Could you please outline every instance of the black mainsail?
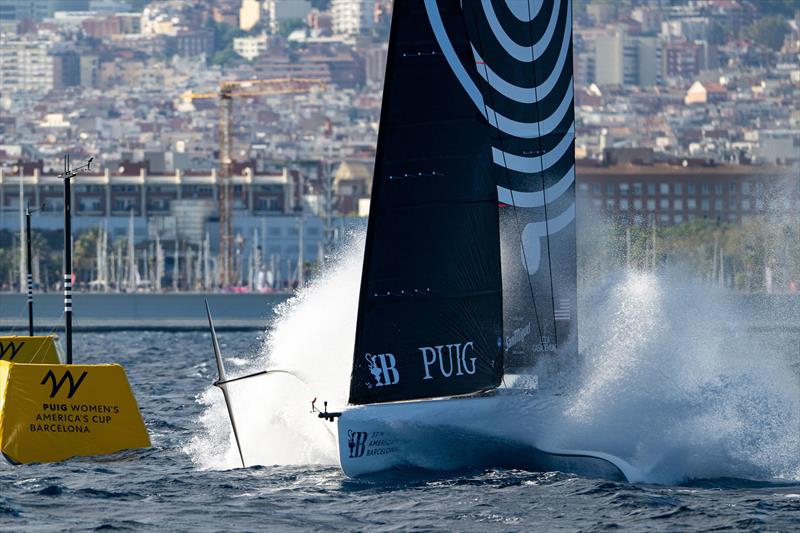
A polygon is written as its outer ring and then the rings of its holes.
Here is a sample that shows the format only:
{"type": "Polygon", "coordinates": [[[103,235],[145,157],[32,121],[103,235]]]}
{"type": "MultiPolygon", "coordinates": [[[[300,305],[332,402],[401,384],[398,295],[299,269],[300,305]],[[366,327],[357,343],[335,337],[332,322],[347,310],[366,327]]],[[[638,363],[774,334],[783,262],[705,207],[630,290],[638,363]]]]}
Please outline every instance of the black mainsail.
{"type": "Polygon", "coordinates": [[[553,352],[567,337],[575,313],[574,136],[572,101],[571,18],[569,0],[540,1],[536,0],[401,0],[394,5],[356,331],[355,350],[349,401],[353,405],[466,394],[497,387],[502,379],[505,353],[515,353],[531,359],[539,352],[553,352]]]}

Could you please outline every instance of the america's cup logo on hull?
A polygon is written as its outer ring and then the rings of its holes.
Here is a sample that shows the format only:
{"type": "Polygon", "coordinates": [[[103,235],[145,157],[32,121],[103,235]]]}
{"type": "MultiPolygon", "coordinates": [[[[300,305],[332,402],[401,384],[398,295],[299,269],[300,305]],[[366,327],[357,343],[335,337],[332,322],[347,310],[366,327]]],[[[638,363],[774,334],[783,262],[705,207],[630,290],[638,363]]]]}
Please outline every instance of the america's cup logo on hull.
{"type": "MultiPolygon", "coordinates": [[[[388,386],[397,384],[400,380],[399,372],[396,367],[396,359],[394,355],[389,353],[373,355],[368,353],[365,356],[370,372],[374,378],[376,387],[388,386]]],[[[373,385],[369,382],[366,386],[370,387],[373,385]]]]}
{"type": "Polygon", "coordinates": [[[368,433],[364,432],[348,430],[347,435],[349,451],[349,458],[358,458],[364,455],[367,441],[368,433]]]}

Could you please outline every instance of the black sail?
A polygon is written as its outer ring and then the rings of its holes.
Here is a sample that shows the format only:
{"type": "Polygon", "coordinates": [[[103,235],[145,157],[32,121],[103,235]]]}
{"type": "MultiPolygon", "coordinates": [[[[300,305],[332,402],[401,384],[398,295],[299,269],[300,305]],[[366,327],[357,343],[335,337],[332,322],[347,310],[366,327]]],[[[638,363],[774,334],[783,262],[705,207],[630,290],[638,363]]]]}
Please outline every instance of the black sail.
{"type": "Polygon", "coordinates": [[[498,386],[503,374],[502,287],[497,183],[493,173],[491,131],[483,112],[465,90],[451,62],[473,67],[469,76],[474,84],[478,79],[460,0],[400,0],[394,6],[360,296],[349,403],[360,404],[448,396],[474,392],[498,386]]]}
{"type": "Polygon", "coordinates": [[[505,367],[528,367],[542,358],[577,353],[577,318],[574,127],[571,0],[475,0],[462,3],[478,78],[475,84],[491,125],[492,163],[490,168],[498,187],[502,249],[505,367]]]}

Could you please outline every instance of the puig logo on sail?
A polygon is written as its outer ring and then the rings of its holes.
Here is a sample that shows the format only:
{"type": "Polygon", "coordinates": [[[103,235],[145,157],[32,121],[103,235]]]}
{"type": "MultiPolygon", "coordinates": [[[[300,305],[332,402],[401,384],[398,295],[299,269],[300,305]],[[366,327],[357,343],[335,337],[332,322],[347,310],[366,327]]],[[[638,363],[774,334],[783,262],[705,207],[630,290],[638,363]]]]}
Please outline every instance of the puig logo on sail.
{"type": "Polygon", "coordinates": [[[477,357],[468,357],[468,349],[474,350],[474,344],[472,340],[463,344],[461,343],[423,347],[417,348],[421,353],[425,375],[424,380],[434,379],[432,372],[439,375],[444,378],[448,379],[454,376],[473,375],[476,371],[476,363],[477,357]]]}

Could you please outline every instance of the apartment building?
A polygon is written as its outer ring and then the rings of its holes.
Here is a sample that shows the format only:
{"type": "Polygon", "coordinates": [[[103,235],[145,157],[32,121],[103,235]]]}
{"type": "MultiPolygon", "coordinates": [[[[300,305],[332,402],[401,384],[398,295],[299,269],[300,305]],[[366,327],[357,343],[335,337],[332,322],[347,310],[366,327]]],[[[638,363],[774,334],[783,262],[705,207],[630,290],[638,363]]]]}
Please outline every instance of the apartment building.
{"type": "Polygon", "coordinates": [[[686,166],[661,164],[647,166],[629,165],[599,166],[578,166],[577,171],[578,197],[594,209],[607,214],[623,223],[639,225],[649,224],[654,218],[659,226],[669,226],[700,219],[707,219],[728,223],[741,223],[748,217],[767,213],[798,217],[800,213],[800,181],[795,170],[787,167],[723,166],[692,166],[687,162],[686,166]]]}
{"type": "Polygon", "coordinates": [[[55,85],[54,57],[50,55],[50,45],[45,41],[31,41],[0,39],[0,93],[5,94],[16,92],[47,92],[52,90],[55,85]]]}
{"type": "Polygon", "coordinates": [[[364,32],[370,29],[374,24],[375,8],[375,0],[332,0],[331,5],[331,10],[333,21],[333,33],[339,35],[356,35],[364,32]]]}

